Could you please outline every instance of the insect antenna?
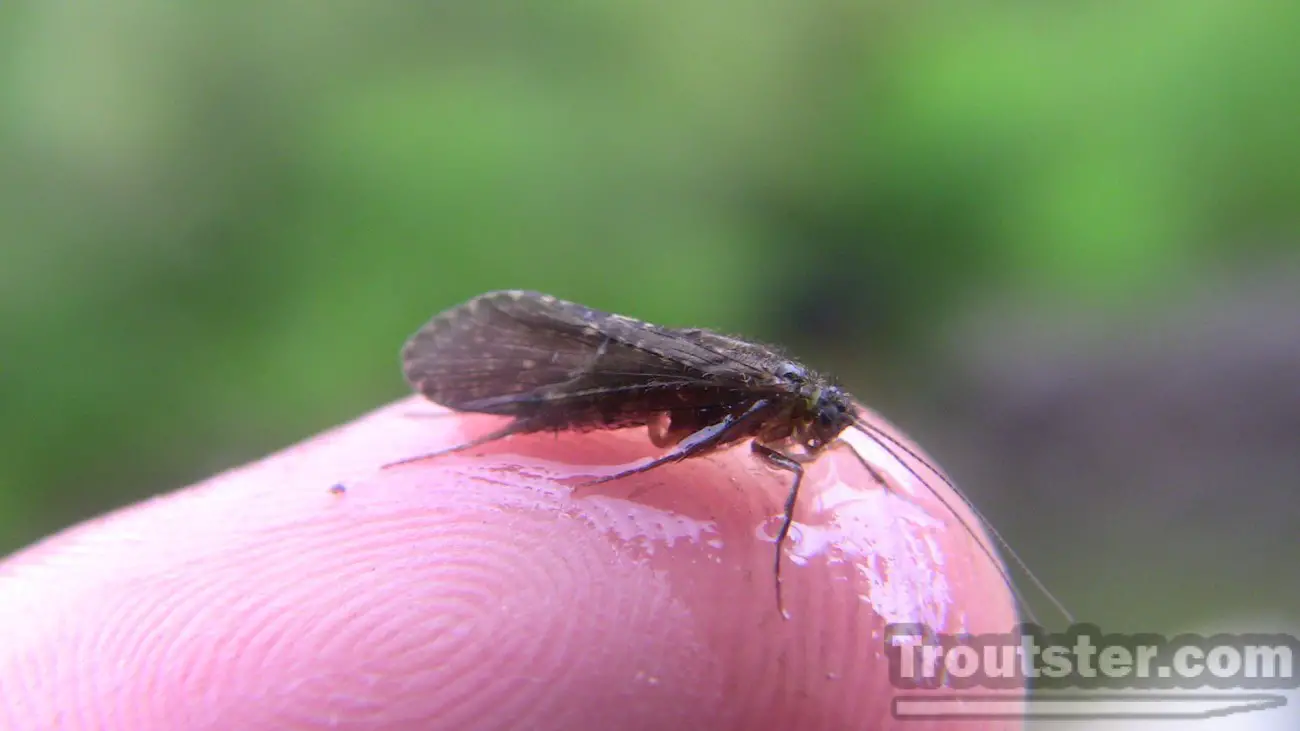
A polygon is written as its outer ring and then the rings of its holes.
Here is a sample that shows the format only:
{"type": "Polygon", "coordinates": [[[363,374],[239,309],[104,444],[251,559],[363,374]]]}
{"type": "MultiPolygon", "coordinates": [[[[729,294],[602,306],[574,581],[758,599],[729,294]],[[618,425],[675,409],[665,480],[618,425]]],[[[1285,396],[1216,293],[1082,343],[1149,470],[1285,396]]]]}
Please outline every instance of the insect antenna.
{"type": "MultiPolygon", "coordinates": [[[[963,516],[953,508],[946,498],[929,486],[928,482],[920,477],[907,461],[900,458],[889,445],[900,450],[935,473],[962,501],[1043,595],[1048,599],[1069,624],[1074,624],[1074,617],[1033,572],[1026,563],[993,526],[965,493],[938,467],[881,428],[871,424],[854,414],[853,419],[855,428],[867,435],[899,461],[916,480],[927,487],[958,520],[971,536],[976,535],[963,516]]],[[[1016,586],[1003,564],[983,541],[977,541],[985,554],[998,568],[1001,575],[1017,601],[1024,609],[1030,622],[1038,623],[1032,608],[1016,586]]]]}

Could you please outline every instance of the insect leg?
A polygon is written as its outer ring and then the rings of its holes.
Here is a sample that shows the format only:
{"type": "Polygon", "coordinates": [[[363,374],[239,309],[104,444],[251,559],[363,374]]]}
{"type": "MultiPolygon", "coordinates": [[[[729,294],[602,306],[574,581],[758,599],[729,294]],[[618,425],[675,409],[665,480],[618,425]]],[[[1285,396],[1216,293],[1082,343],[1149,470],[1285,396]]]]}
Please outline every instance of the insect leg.
{"type": "Polygon", "coordinates": [[[770,401],[760,400],[739,416],[728,416],[716,423],[703,428],[684,438],[674,450],[662,456],[614,474],[583,483],[578,487],[584,487],[603,483],[644,472],[663,465],[673,463],[707,451],[739,435],[751,427],[751,423],[757,418],[761,417],[770,406],[770,401]]]}
{"type": "Polygon", "coordinates": [[[873,479],[885,489],[892,491],[892,488],[880,471],[864,457],[847,441],[843,439],[836,439],[829,445],[829,449],[840,448],[851,453],[862,466],[866,469],[873,479]]]}
{"type": "Polygon", "coordinates": [[[514,434],[530,432],[535,430],[527,420],[515,419],[504,427],[469,441],[441,450],[406,458],[388,463],[381,467],[385,469],[404,464],[431,459],[453,453],[470,449],[505,438],[514,434]]]}
{"type": "Polygon", "coordinates": [[[778,609],[784,619],[789,619],[783,604],[781,577],[781,559],[783,548],[793,521],[793,512],[804,473],[802,465],[795,459],[755,440],[752,444],[752,451],[773,466],[793,473],[794,479],[783,507],[783,520],[777,536],[774,567],[776,596],[778,609]]]}

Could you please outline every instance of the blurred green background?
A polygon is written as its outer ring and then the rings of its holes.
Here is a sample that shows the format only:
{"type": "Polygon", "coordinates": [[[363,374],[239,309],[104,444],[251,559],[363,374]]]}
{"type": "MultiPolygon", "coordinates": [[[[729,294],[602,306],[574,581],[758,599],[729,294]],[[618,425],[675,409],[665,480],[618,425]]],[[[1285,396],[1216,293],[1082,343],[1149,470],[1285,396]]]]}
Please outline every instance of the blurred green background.
{"type": "Polygon", "coordinates": [[[396,362],[400,342],[433,313],[486,289],[527,287],[665,324],[709,326],[782,343],[829,371],[931,449],[1048,585],[1081,617],[1115,630],[1182,628],[1220,621],[1299,622],[1300,414],[1300,65],[1294,60],[1300,4],[1271,2],[899,3],[808,1],[758,4],[577,2],[551,5],[371,3],[36,5],[0,9],[0,265],[0,550],[13,550],[65,525],[260,456],[407,393],[396,362]]]}

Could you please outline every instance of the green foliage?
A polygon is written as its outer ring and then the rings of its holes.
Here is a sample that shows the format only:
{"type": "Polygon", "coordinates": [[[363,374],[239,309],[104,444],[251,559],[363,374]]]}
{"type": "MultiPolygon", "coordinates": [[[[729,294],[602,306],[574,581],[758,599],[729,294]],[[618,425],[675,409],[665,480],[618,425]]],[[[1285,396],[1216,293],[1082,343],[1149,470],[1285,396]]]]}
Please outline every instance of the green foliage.
{"type": "Polygon", "coordinates": [[[0,545],[17,546],[76,518],[255,456],[405,392],[395,361],[399,342],[433,312],[487,288],[530,287],[657,320],[781,336],[790,302],[824,299],[871,328],[848,331],[855,343],[889,349],[983,297],[1017,295],[1052,305],[1092,300],[1119,309],[1145,306],[1245,248],[1278,245],[1295,232],[1300,166],[1293,131],[1300,104],[1293,47],[1300,7],[1281,2],[1142,3],[840,4],[578,3],[548,6],[377,4],[42,6],[10,9],[0,42],[0,225],[0,545]]]}

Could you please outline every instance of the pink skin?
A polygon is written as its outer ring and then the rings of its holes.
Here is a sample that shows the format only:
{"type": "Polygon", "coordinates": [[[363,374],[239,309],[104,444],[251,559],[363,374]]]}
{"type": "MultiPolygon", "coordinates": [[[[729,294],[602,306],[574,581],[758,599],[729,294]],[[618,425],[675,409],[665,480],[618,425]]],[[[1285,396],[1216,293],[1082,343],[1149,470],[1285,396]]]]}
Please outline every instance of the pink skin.
{"type": "Polygon", "coordinates": [[[521,436],[458,455],[382,469],[384,463],[447,446],[501,424],[490,416],[424,418],[439,409],[411,398],[253,464],[71,529],[0,562],[0,728],[159,731],[297,729],[746,729],[1019,729],[1019,721],[896,721],[889,715],[893,689],[881,634],[887,621],[925,621],[941,631],[1005,632],[1016,621],[1012,600],[996,567],[940,501],[877,450],[863,452],[903,487],[881,490],[847,449],[837,448],[809,467],[783,567],[787,621],[779,617],[774,596],[771,543],[789,480],[741,447],[577,491],[569,486],[654,454],[643,431],[521,436]]]}

